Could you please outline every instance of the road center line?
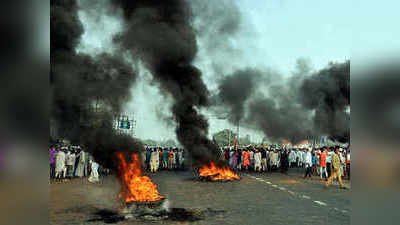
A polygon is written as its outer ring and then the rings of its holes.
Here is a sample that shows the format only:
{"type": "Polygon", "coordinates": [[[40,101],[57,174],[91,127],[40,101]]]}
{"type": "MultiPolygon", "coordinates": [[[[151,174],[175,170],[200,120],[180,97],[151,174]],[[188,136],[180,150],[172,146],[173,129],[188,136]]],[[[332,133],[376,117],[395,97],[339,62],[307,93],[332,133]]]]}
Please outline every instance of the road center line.
{"type": "Polygon", "coordinates": [[[319,201],[313,201],[316,203],[323,206],[327,206],[327,204],[323,202],[319,201]]]}
{"type": "Polygon", "coordinates": [[[304,195],[302,195],[302,198],[309,199],[311,199],[311,197],[304,195]]]}

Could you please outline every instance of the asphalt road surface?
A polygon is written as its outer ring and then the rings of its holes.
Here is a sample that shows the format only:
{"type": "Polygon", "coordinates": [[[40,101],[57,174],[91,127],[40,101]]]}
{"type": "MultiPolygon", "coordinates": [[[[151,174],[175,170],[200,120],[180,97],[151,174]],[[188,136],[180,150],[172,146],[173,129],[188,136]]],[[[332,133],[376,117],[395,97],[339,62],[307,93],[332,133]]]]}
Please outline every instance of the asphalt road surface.
{"type": "MultiPolygon", "coordinates": [[[[350,224],[350,190],[343,190],[335,183],[328,189],[323,189],[323,182],[318,179],[308,180],[302,179],[301,171],[292,168],[288,175],[277,172],[261,174],[257,173],[241,173],[242,180],[233,182],[207,182],[195,180],[191,172],[173,172],[165,171],[149,175],[153,181],[158,185],[160,193],[169,199],[171,208],[208,208],[224,213],[208,216],[203,220],[191,222],[173,221],[169,220],[163,221],[146,221],[128,220],[116,222],[114,224],[198,224],[221,225],[225,224],[240,225],[262,225],[266,224],[277,225],[283,224],[288,225],[305,224],[309,225],[350,224]]],[[[104,221],[93,221],[95,214],[101,210],[108,210],[117,211],[123,206],[116,196],[120,190],[117,180],[113,175],[102,179],[99,184],[91,184],[85,179],[78,179],[63,183],[51,183],[51,203],[50,220],[51,224],[63,224],[67,225],[82,224],[109,224],[104,221]]],[[[350,183],[346,182],[346,186],[350,187],[350,183]]]]}

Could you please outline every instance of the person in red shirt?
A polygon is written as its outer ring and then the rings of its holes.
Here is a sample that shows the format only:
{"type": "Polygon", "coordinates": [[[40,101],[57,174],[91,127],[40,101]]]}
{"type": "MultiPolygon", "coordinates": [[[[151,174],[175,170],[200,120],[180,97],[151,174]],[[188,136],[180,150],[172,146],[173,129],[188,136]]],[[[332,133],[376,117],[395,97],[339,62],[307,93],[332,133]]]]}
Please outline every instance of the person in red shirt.
{"type": "Polygon", "coordinates": [[[250,159],[249,161],[250,155],[247,149],[242,153],[243,155],[243,166],[247,171],[248,169],[248,168],[250,165],[250,159]]]}
{"type": "Polygon", "coordinates": [[[327,180],[328,176],[328,175],[326,167],[327,148],[325,147],[324,146],[321,153],[319,153],[320,157],[319,156],[320,164],[320,176],[322,180],[323,178],[323,173],[325,173],[325,177],[327,180]]]}
{"type": "Polygon", "coordinates": [[[173,167],[173,160],[174,154],[172,150],[173,149],[169,149],[168,154],[168,168],[171,170],[173,167]]]}
{"type": "Polygon", "coordinates": [[[162,161],[163,163],[163,151],[160,147],[159,152],[159,156],[160,168],[164,168],[162,161]]]}

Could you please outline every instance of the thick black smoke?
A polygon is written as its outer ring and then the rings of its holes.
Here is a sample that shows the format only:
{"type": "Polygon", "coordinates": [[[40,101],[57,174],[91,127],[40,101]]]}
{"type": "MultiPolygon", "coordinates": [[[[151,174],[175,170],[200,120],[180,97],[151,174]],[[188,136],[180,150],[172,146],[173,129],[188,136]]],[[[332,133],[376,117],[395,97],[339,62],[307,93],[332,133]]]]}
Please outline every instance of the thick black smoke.
{"type": "Polygon", "coordinates": [[[120,113],[122,104],[130,99],[130,89],[136,80],[137,74],[131,65],[127,64],[121,55],[102,54],[95,56],[91,56],[76,52],[76,48],[79,43],[84,30],[77,13],[78,9],[77,0],[53,0],[51,4],[51,72],[50,76],[52,96],[51,128],[54,137],[66,138],[77,144],[83,144],[88,151],[105,166],[112,166],[113,152],[118,151],[140,151],[143,147],[137,141],[128,136],[117,134],[113,128],[113,118],[120,113]]]}
{"type": "Polygon", "coordinates": [[[190,1],[193,12],[193,22],[194,28],[199,39],[206,40],[203,47],[207,49],[207,53],[210,54],[220,55],[224,53],[235,54],[238,50],[233,47],[230,43],[235,35],[239,32],[241,24],[241,15],[234,1],[228,0],[221,0],[217,1],[209,0],[193,0],[190,1]]]}
{"type": "Polygon", "coordinates": [[[310,75],[310,67],[302,60],[298,60],[297,71],[288,79],[284,80],[280,75],[269,72],[261,72],[255,69],[240,70],[222,79],[219,85],[218,104],[227,107],[231,115],[230,122],[236,124],[238,120],[244,121],[240,125],[262,131],[270,139],[274,141],[290,140],[293,144],[313,136],[328,135],[332,139],[348,143],[350,135],[350,115],[346,111],[350,105],[350,62],[331,64],[326,68],[310,75]],[[248,71],[258,71],[257,76],[248,71]]]}
{"type": "Polygon", "coordinates": [[[245,69],[239,70],[230,75],[223,77],[220,82],[218,88],[217,101],[213,104],[228,106],[229,110],[228,119],[231,123],[236,124],[244,117],[245,109],[245,105],[250,97],[255,94],[255,91],[258,87],[258,83],[261,79],[263,75],[261,71],[249,68],[245,69]]]}
{"type": "Polygon", "coordinates": [[[349,141],[350,135],[350,115],[346,111],[350,104],[350,62],[348,61],[344,63],[331,63],[328,67],[305,79],[300,90],[301,102],[304,107],[311,110],[315,110],[314,123],[314,127],[317,133],[326,134],[330,136],[335,140],[345,142],[349,141]]]}
{"type": "Polygon", "coordinates": [[[112,0],[114,5],[122,9],[124,13],[125,25],[124,30],[116,40],[121,46],[132,54],[140,58],[153,75],[154,79],[158,81],[161,89],[170,95],[174,98],[174,102],[172,106],[172,111],[177,124],[176,133],[179,141],[192,155],[196,163],[203,163],[216,160],[218,148],[207,138],[208,132],[208,121],[198,112],[199,108],[208,104],[208,90],[201,77],[201,72],[192,64],[197,52],[196,36],[191,24],[192,17],[191,10],[187,4],[189,2],[182,0],[160,1],[152,0],[141,0],[137,1],[123,0],[112,0]]]}

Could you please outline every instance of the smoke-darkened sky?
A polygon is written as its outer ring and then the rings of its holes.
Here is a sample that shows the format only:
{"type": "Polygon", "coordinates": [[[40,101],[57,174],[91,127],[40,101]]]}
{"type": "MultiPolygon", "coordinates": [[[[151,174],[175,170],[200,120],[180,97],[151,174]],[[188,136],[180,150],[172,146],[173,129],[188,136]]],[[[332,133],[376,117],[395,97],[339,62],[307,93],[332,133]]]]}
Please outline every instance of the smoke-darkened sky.
{"type": "MultiPolygon", "coordinates": [[[[194,18],[193,24],[197,33],[198,53],[195,60],[195,64],[202,72],[203,79],[210,90],[215,90],[218,86],[218,81],[235,70],[255,67],[263,69],[272,68],[284,77],[290,77],[295,70],[296,62],[299,58],[306,58],[315,72],[326,67],[330,61],[342,62],[350,58],[351,28],[348,22],[351,15],[351,8],[343,7],[346,1],[322,2],[317,0],[305,1],[217,1],[203,1],[197,0],[192,3],[194,18]],[[212,17],[213,21],[206,21],[212,17]],[[218,15],[214,20],[213,15],[218,15]]],[[[140,70],[137,84],[132,90],[133,99],[126,105],[125,110],[135,115],[137,122],[136,133],[139,138],[146,138],[160,139],[175,138],[175,128],[168,119],[171,114],[169,109],[170,99],[162,96],[157,84],[145,70],[140,70]]],[[[86,6],[86,11],[81,11],[79,15],[85,29],[79,48],[83,52],[95,53],[103,51],[111,51],[112,45],[112,36],[122,30],[124,25],[121,12],[116,11],[93,18],[93,9],[88,11],[86,6]]],[[[235,128],[232,124],[217,118],[216,112],[203,110],[209,120],[211,134],[225,128],[235,128]]],[[[252,139],[260,141],[264,134],[245,128],[241,128],[241,135],[251,134],[252,139]]],[[[81,6],[86,1],[81,1],[81,6]]]]}

